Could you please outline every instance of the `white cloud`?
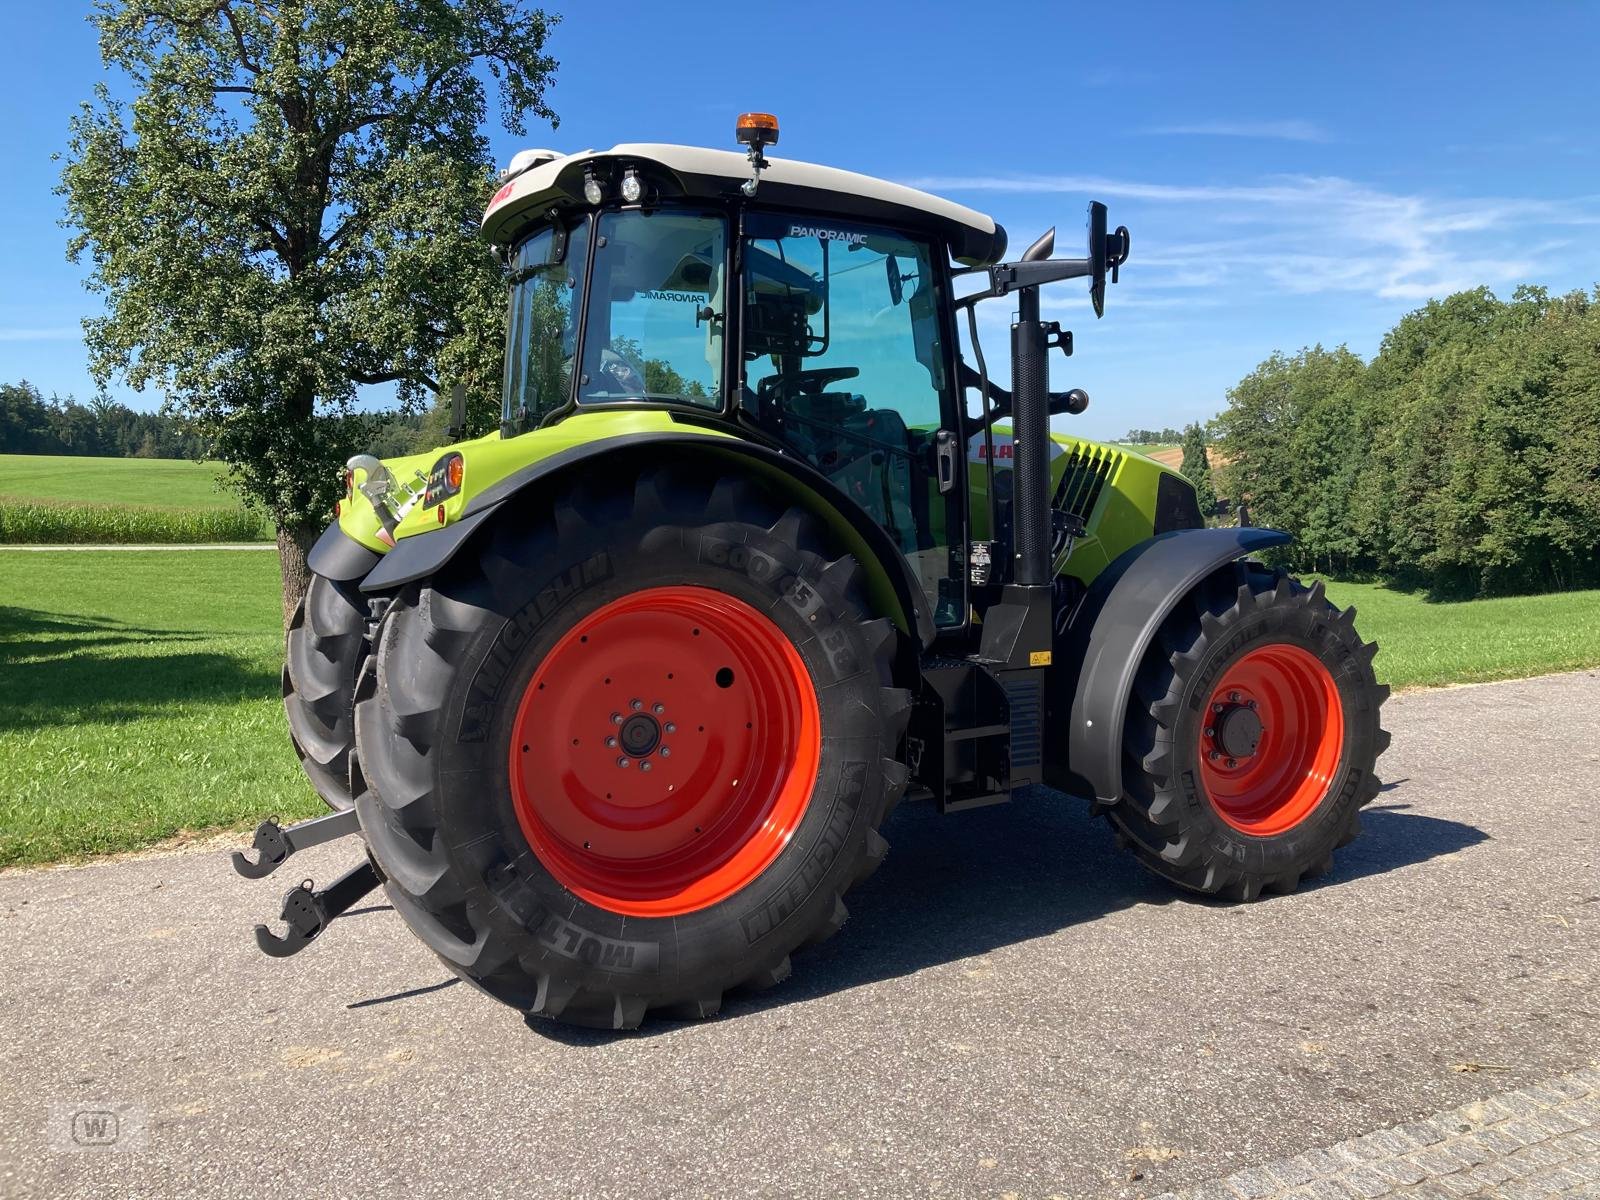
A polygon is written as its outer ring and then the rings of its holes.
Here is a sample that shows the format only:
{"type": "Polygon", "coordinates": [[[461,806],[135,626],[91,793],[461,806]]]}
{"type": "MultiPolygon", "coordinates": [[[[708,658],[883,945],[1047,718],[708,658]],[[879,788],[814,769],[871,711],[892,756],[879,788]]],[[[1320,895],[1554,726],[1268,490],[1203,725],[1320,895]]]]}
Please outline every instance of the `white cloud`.
{"type": "Polygon", "coordinates": [[[74,327],[61,327],[57,328],[0,328],[0,342],[19,342],[75,340],[82,336],[81,329],[74,327]]]}
{"type": "Polygon", "coordinates": [[[1309,121],[1294,119],[1282,120],[1233,121],[1217,120],[1179,123],[1146,128],[1140,131],[1148,135],[1208,136],[1303,142],[1326,142],[1331,139],[1324,130],[1309,121]]]}
{"type": "Polygon", "coordinates": [[[914,185],[938,192],[978,192],[1019,197],[1066,196],[1129,202],[1112,216],[1135,230],[1128,274],[1143,289],[1216,289],[1235,281],[1283,294],[1358,293],[1385,300],[1417,301],[1484,284],[1495,286],[1528,280],[1572,265],[1558,231],[1600,225],[1600,196],[1553,202],[1501,197],[1448,197],[1391,191],[1336,176],[1289,176],[1236,185],[1154,183],[1084,175],[979,176],[923,178],[914,185]]]}

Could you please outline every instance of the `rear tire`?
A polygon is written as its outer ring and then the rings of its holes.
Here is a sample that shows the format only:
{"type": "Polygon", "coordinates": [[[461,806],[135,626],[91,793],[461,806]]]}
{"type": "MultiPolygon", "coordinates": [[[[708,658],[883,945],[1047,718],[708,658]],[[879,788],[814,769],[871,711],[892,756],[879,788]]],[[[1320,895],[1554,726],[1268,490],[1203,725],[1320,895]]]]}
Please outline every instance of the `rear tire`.
{"type": "Polygon", "coordinates": [[[1284,573],[1240,562],[1208,578],[1169,615],[1140,665],[1124,729],[1124,796],[1104,812],[1141,864],[1184,889],[1243,901],[1267,890],[1292,892],[1301,880],[1330,869],[1333,851],[1357,836],[1360,809],[1379,793],[1374,760],[1390,744],[1378,712],[1390,689],[1377,683],[1371,666],[1377,647],[1355,633],[1353,608],[1340,611],[1325,600],[1320,582],[1307,588],[1284,573]]]}
{"type": "Polygon", "coordinates": [[[367,605],[356,581],[340,582],[313,574],[306,594],[297,608],[286,636],[285,664],[282,674],[283,700],[294,748],[315,790],[332,810],[351,808],[350,771],[354,742],[353,710],[356,675],[366,652],[367,605]]]}
{"type": "Polygon", "coordinates": [[[826,558],[818,529],[801,511],[775,509],[748,481],[655,470],[624,486],[595,482],[507,513],[441,577],[404,589],[382,628],[373,671],[363,672],[355,711],[362,781],[355,808],[396,910],[452,970],[526,1015],[612,1029],[636,1027],[650,1010],[694,1019],[716,1014],[729,987],[773,985],[787,976],[791,951],[835,933],[847,916],[841,896],[880,863],[888,847],[877,827],[904,789],[908,771],[896,760],[911,694],[892,686],[894,626],[868,614],[853,558],[826,558]],[[732,611],[774,636],[774,657],[741,659],[733,635],[727,674],[699,652],[732,611]],[[743,691],[784,675],[783,661],[797,665],[778,707],[814,708],[814,758],[806,759],[804,730],[743,691]],[[741,874],[691,837],[684,812],[709,843],[720,828],[738,853],[778,822],[789,834],[745,856],[741,874]],[[770,820],[743,807],[753,778],[786,795],[794,779],[807,785],[798,805],[774,801],[770,820]],[[653,730],[615,722],[653,713],[664,700],[653,730]],[[638,652],[634,618],[658,629],[638,652]],[[763,711],[781,734],[763,742],[763,711]],[[815,777],[787,774],[792,758],[815,777]]]}

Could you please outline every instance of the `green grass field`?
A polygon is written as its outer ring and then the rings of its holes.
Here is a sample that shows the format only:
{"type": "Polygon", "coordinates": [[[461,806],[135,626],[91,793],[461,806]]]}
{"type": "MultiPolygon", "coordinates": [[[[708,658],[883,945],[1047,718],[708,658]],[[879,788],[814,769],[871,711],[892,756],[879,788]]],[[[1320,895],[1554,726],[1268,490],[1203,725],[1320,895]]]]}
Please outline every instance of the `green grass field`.
{"type": "Polygon", "coordinates": [[[237,495],[220,486],[221,464],[175,460],[0,454],[0,498],[11,499],[184,508],[235,509],[241,506],[237,495]]]}
{"type": "Polygon", "coordinates": [[[299,818],[322,810],[289,745],[279,694],[282,647],[277,555],[250,551],[42,552],[0,551],[0,568],[8,582],[0,608],[0,674],[6,681],[6,705],[0,712],[0,865],[90,855],[144,845],[186,830],[250,825],[273,813],[299,818]]]}
{"type": "MultiPolygon", "coordinates": [[[[276,555],[248,551],[34,552],[0,550],[0,572],[8,582],[0,609],[0,677],[8,684],[0,728],[0,865],[42,862],[130,849],[181,833],[223,827],[246,829],[273,812],[292,819],[323,811],[292,754],[278,693],[282,648],[276,555]]],[[[1373,585],[1337,583],[1328,588],[1337,604],[1357,604],[1362,634],[1380,641],[1379,677],[1400,688],[1600,666],[1600,591],[1439,605],[1373,585]]]]}
{"type": "Polygon", "coordinates": [[[271,528],[259,515],[246,511],[238,496],[222,487],[219,464],[169,460],[19,455],[0,455],[0,544],[164,544],[249,541],[271,538],[271,528]]]}
{"type": "Polygon", "coordinates": [[[1435,686],[1531,676],[1600,665],[1600,590],[1537,596],[1484,599],[1452,603],[1431,603],[1418,594],[1400,592],[1375,584],[1328,582],[1328,597],[1339,606],[1356,605],[1358,629],[1367,640],[1377,640],[1381,649],[1375,663],[1379,678],[1397,688],[1435,686]]]}

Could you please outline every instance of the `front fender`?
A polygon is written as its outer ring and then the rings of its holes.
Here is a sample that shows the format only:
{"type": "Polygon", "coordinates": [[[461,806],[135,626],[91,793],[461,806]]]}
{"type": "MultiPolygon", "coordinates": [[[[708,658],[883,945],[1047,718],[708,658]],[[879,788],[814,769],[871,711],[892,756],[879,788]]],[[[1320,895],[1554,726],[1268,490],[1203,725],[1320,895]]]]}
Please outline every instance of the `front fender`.
{"type": "Polygon", "coordinates": [[[1131,547],[1110,564],[1092,583],[1069,628],[1059,674],[1050,687],[1050,727],[1058,732],[1064,719],[1067,723],[1065,786],[1108,803],[1119,799],[1122,792],[1122,743],[1123,725],[1137,669],[1158,628],[1182,597],[1214,571],[1248,554],[1292,541],[1291,535],[1275,530],[1248,527],[1181,530],[1158,535],[1131,547]]]}
{"type": "Polygon", "coordinates": [[[401,539],[363,580],[363,592],[383,592],[439,572],[514,496],[582,471],[604,470],[601,459],[620,466],[623,455],[642,463],[701,455],[712,470],[737,465],[775,484],[793,502],[813,512],[859,560],[869,580],[869,593],[880,612],[925,646],[932,643],[935,631],[932,613],[911,565],[883,528],[826,477],[798,459],[752,442],[693,433],[657,432],[602,439],[570,447],[530,464],[493,484],[467,502],[460,520],[442,529],[401,539]]]}

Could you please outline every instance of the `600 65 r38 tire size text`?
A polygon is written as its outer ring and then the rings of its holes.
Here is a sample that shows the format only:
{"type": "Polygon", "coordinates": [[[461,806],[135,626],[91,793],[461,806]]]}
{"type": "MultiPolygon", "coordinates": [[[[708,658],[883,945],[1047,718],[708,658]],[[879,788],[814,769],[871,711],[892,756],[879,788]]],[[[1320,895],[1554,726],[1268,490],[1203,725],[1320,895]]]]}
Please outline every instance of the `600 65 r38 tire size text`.
{"type": "Polygon", "coordinates": [[[355,807],[396,909],[454,971],[527,1014],[610,1028],[635,1027],[650,1010],[697,1017],[715,1013],[727,988],[781,981],[794,949],[832,934],[846,918],[842,894],[881,861],[887,846],[877,829],[908,778],[898,756],[911,696],[892,684],[894,626],[868,613],[854,559],[830,553],[818,527],[798,510],[780,508],[749,483],[650,468],[623,486],[585,483],[508,515],[443,576],[407,588],[390,612],[355,704],[361,783],[355,807]]]}

